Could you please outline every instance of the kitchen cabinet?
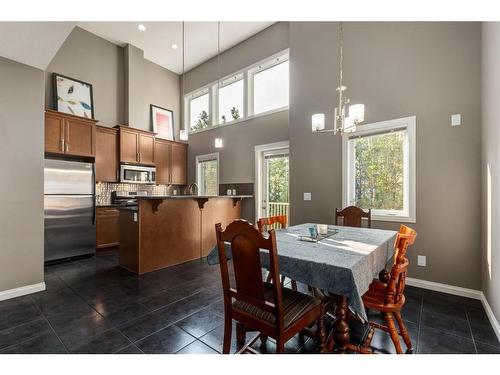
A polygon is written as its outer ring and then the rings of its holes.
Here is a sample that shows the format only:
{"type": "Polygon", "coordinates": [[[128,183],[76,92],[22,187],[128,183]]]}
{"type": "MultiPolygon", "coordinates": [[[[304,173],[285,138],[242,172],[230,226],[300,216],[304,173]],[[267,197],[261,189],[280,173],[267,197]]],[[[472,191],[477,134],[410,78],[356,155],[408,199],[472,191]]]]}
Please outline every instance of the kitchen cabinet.
{"type": "Polygon", "coordinates": [[[97,120],[88,119],[81,117],[50,110],[46,110],[45,115],[45,153],[74,156],[95,158],[96,129],[96,125],[97,120]]]}
{"type": "Polygon", "coordinates": [[[155,141],[155,154],[156,176],[156,180],[158,184],[164,184],[185,185],[187,181],[187,144],[179,143],[157,139],[155,141]]]}
{"type": "Polygon", "coordinates": [[[96,207],[96,249],[103,249],[111,247],[115,247],[119,245],[119,210],[115,208],[103,207],[96,207]]]}
{"type": "Polygon", "coordinates": [[[119,148],[118,130],[111,128],[100,126],[96,126],[96,144],[95,167],[95,175],[96,181],[103,182],[118,182],[119,178],[119,167],[118,146],[119,148]]]}
{"type": "Polygon", "coordinates": [[[154,144],[155,140],[154,133],[147,132],[123,126],[119,126],[120,140],[120,162],[125,163],[134,163],[139,164],[154,165],[154,144]]]}

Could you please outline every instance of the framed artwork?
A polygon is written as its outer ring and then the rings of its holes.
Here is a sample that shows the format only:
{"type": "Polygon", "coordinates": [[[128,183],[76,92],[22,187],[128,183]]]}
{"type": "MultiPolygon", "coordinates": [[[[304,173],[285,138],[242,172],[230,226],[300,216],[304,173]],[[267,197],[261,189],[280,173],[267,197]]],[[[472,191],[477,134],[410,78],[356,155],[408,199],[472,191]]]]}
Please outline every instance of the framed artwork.
{"type": "Polygon", "coordinates": [[[157,134],[156,136],[163,139],[170,140],[174,141],[174,130],[173,115],[173,111],[160,107],[151,104],[150,107],[151,116],[151,120],[153,127],[153,132],[157,134]]]}
{"type": "Polygon", "coordinates": [[[92,85],[88,83],[56,73],[53,73],[53,87],[55,108],[57,111],[87,118],[94,118],[94,110],[92,85]]]}

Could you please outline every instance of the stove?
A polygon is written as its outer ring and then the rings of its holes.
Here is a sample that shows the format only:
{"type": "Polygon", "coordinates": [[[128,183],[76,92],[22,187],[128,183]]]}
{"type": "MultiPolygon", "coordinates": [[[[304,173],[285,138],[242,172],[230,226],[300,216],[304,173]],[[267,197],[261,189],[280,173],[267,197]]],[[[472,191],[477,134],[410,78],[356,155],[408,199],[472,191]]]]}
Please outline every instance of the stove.
{"type": "Polygon", "coordinates": [[[111,202],[113,205],[128,206],[137,206],[137,201],[136,196],[146,196],[149,194],[145,191],[111,191],[111,202]]]}

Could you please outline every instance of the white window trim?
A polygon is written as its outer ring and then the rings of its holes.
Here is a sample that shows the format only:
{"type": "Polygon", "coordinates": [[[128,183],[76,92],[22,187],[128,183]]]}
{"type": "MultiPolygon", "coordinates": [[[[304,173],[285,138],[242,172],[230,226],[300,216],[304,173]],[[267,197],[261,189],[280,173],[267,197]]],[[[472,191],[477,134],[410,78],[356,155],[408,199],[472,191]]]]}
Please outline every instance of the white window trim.
{"type": "Polygon", "coordinates": [[[349,206],[348,197],[348,191],[352,180],[349,171],[348,165],[354,156],[353,149],[348,146],[349,138],[355,135],[368,135],[382,131],[400,128],[406,128],[408,136],[408,161],[405,165],[406,168],[405,173],[409,178],[404,182],[408,184],[405,190],[408,192],[408,213],[405,215],[391,214],[382,210],[376,211],[372,210],[372,219],[378,221],[416,223],[416,116],[402,118],[362,125],[358,125],[358,130],[352,133],[343,134],[342,168],[343,178],[343,207],[349,206]]]}
{"type": "Polygon", "coordinates": [[[219,153],[217,152],[215,153],[201,155],[197,155],[195,159],[196,182],[198,186],[199,194],[201,195],[205,195],[205,191],[201,192],[202,186],[200,182],[200,166],[199,162],[217,159],[217,192],[216,196],[220,195],[219,194],[220,174],[220,162],[219,153]]]}
{"type": "Polygon", "coordinates": [[[244,121],[269,115],[289,109],[289,105],[257,114],[253,114],[253,75],[289,60],[289,49],[286,49],[260,61],[221,78],[220,80],[209,83],[184,95],[184,128],[187,129],[189,134],[194,134],[218,128],[223,126],[234,125],[244,121]],[[241,75],[244,82],[244,103],[243,114],[238,120],[228,121],[219,124],[219,118],[218,87],[223,87],[228,84],[232,83],[231,78],[241,75]],[[209,119],[209,127],[197,130],[191,130],[190,105],[190,101],[208,92],[209,94],[209,106],[210,110],[209,119]]]}

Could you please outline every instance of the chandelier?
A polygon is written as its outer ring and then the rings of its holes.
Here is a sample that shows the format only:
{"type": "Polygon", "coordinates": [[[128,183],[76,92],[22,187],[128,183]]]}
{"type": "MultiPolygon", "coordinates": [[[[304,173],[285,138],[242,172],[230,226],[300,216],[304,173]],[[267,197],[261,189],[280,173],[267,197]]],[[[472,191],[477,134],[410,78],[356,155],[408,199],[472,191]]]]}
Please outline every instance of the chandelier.
{"type": "Polygon", "coordinates": [[[338,103],[334,110],[334,125],[333,129],[325,129],[325,113],[319,113],[313,114],[311,119],[312,131],[316,133],[325,132],[332,132],[335,134],[339,134],[353,132],[356,130],[356,125],[364,121],[364,104],[355,104],[349,105],[350,100],[346,95],[347,88],[343,83],[343,23],[340,21],[338,30],[339,44],[339,84],[336,90],[338,93],[338,103]]]}

